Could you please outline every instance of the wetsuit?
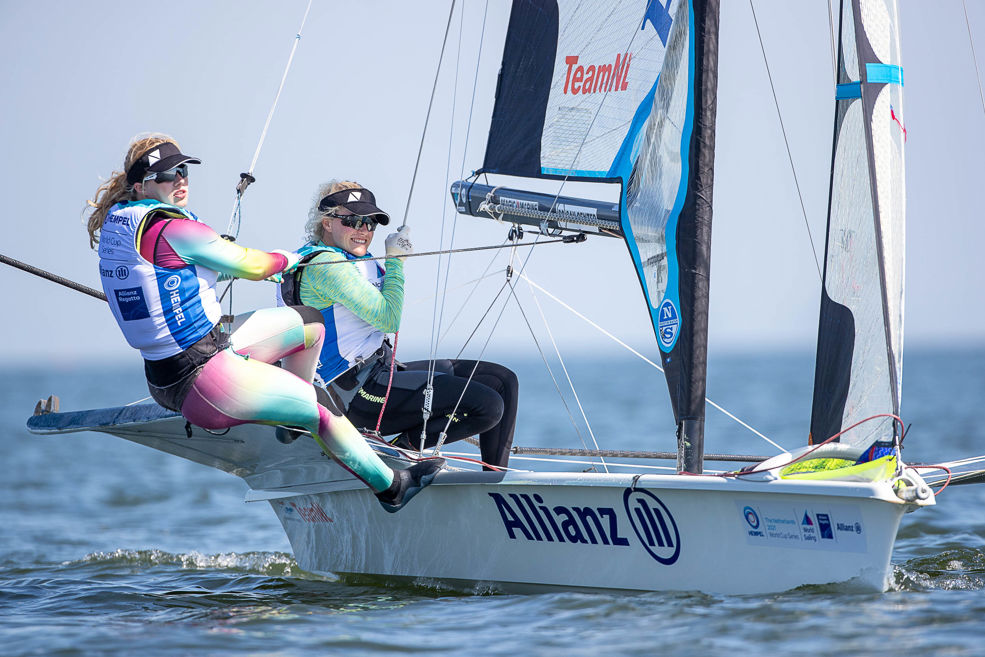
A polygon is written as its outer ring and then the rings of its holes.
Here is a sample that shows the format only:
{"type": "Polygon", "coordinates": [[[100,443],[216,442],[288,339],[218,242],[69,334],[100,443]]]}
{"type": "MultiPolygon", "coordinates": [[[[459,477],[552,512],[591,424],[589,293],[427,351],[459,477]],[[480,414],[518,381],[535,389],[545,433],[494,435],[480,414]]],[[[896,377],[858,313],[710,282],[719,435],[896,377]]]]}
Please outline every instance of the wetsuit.
{"type": "MultiPolygon", "coordinates": [[[[338,368],[329,366],[325,354],[341,354],[352,365],[357,354],[360,358],[371,357],[382,348],[384,333],[398,330],[403,298],[403,263],[397,258],[387,258],[385,270],[376,275],[375,261],[361,260],[341,250],[317,244],[323,250],[312,258],[313,263],[353,260],[352,264],[329,264],[302,268],[294,275],[300,301],[321,311],[328,326],[345,327],[337,333],[335,346],[331,344],[331,328],[327,332],[320,373],[327,382],[338,373],[338,368]],[[344,344],[361,344],[360,351],[346,350],[344,344]]],[[[435,363],[431,417],[427,423],[425,447],[434,446],[448,424],[446,443],[479,434],[482,460],[487,464],[503,467],[507,465],[514,432],[518,395],[518,381],[513,371],[493,363],[464,360],[440,360],[435,363]],[[448,419],[457,402],[458,408],[450,424],[448,419]],[[468,379],[474,367],[476,371],[470,383],[468,379]]],[[[429,361],[416,361],[399,365],[393,377],[390,395],[386,397],[392,359],[385,355],[377,359],[365,383],[356,392],[346,410],[347,417],[358,427],[375,428],[383,401],[387,399],[380,430],[383,435],[398,434],[393,442],[403,447],[417,449],[424,424],[422,413],[429,361]]]]}
{"type": "Polygon", "coordinates": [[[241,247],[223,239],[188,211],[151,200],[114,205],[103,222],[99,249],[101,278],[113,313],[129,343],[141,351],[152,396],[163,406],[181,412],[191,423],[213,431],[245,423],[280,424],[304,427],[338,462],[376,491],[385,491],[395,482],[393,470],[383,463],[346,418],[317,400],[312,381],[325,334],[321,314],[309,308],[269,308],[256,311],[228,337],[219,327],[219,310],[214,288],[219,273],[259,281],[283,270],[289,262],[285,256],[241,247]],[[281,360],[282,369],[270,364],[281,360]]]}

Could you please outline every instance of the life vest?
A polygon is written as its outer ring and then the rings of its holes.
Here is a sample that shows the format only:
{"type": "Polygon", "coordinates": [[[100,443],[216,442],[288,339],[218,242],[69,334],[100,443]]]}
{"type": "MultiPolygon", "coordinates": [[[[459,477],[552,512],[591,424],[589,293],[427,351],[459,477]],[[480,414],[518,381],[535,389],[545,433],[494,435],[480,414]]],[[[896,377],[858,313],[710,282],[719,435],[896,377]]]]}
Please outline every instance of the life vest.
{"type": "MultiPolygon", "coordinates": [[[[320,310],[325,320],[325,335],[317,371],[322,380],[327,383],[351,368],[376,359],[385,337],[384,333],[352,312],[341,303],[335,303],[320,310]]],[[[378,289],[382,288],[385,271],[377,262],[353,255],[339,248],[309,243],[297,250],[301,263],[307,263],[323,252],[333,251],[342,255],[359,269],[360,273],[378,289]]],[[[291,275],[285,277],[279,288],[278,304],[303,305],[300,296],[301,276],[305,269],[299,266],[291,275]]]]}
{"type": "Polygon", "coordinates": [[[102,225],[98,250],[101,283],[110,307],[128,343],[135,348],[148,360],[159,360],[182,352],[210,332],[220,322],[221,310],[215,291],[217,273],[205,267],[190,265],[177,269],[158,267],[140,255],[138,241],[141,225],[150,212],[159,213],[172,218],[199,221],[195,215],[178,207],[148,199],[136,202],[125,202],[112,206],[102,225]]]}

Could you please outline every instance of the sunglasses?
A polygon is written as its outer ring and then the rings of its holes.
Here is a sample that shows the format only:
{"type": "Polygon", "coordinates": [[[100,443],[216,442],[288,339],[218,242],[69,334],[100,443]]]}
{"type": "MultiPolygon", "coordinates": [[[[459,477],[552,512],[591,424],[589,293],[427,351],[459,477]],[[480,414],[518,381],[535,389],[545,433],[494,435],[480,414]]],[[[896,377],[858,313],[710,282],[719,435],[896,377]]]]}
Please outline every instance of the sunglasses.
{"type": "Polygon", "coordinates": [[[349,228],[358,229],[365,226],[368,231],[374,231],[378,223],[372,216],[350,215],[339,215],[331,213],[325,213],[326,216],[340,219],[342,225],[349,228]]]}
{"type": "Polygon", "coordinates": [[[186,179],[188,178],[188,164],[182,164],[178,166],[163,172],[152,173],[143,178],[144,182],[151,180],[161,183],[173,182],[179,176],[186,179]]]}

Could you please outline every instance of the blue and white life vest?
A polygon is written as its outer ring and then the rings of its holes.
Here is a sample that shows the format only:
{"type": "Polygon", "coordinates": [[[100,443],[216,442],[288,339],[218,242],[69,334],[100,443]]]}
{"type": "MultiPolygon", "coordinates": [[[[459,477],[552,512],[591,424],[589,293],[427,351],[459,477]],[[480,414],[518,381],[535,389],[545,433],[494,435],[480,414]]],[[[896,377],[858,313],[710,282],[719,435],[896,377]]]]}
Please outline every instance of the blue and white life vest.
{"type": "Polygon", "coordinates": [[[101,282],[111,309],[128,343],[139,351],[146,360],[158,360],[180,353],[210,332],[221,319],[221,309],[215,291],[217,273],[205,267],[190,265],[177,269],[159,267],[141,257],[137,241],[140,227],[145,217],[153,211],[171,217],[199,221],[195,215],[178,207],[148,199],[136,202],[119,203],[111,208],[102,225],[98,250],[101,282]]]}
{"type": "MultiPolygon", "coordinates": [[[[380,349],[385,337],[384,333],[355,314],[341,303],[337,302],[320,310],[325,320],[325,335],[317,371],[323,381],[328,382],[355,365],[359,361],[367,359],[380,349]]],[[[360,273],[378,289],[382,288],[386,271],[375,261],[356,256],[342,249],[321,244],[309,243],[296,251],[301,257],[300,262],[305,263],[313,259],[322,252],[333,251],[342,255],[356,266],[360,273]]],[[[280,304],[296,305],[300,303],[300,277],[305,268],[298,268],[279,288],[280,304]]]]}

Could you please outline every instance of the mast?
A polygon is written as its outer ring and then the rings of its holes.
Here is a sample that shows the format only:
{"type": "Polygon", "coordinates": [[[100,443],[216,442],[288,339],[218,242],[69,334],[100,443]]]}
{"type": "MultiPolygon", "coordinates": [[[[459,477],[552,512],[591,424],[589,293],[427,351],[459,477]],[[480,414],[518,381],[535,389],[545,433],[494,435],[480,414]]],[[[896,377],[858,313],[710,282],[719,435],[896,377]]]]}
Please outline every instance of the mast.
{"type": "Polygon", "coordinates": [[[719,0],[694,0],[678,5],[643,142],[625,190],[624,233],[647,299],[677,426],[678,470],[700,474],[703,468],[708,313],[717,82],[719,0]]]}

